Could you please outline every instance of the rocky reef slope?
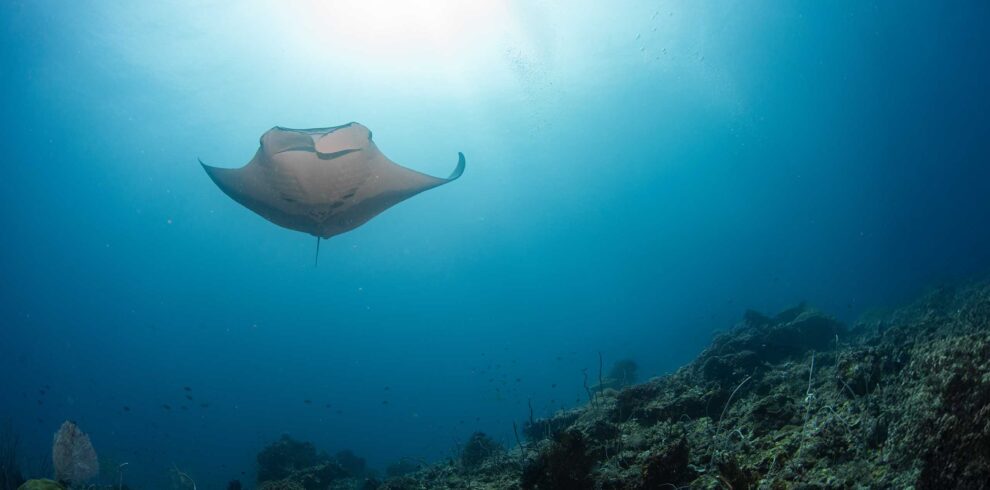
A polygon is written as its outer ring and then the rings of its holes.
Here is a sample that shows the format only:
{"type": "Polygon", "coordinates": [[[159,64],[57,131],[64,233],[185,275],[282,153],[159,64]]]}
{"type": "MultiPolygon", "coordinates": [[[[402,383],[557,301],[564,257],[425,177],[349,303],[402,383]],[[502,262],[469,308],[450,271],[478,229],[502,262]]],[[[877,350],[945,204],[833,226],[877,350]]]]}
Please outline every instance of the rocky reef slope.
{"type": "MultiPolygon", "coordinates": [[[[462,457],[420,468],[414,472],[380,481],[366,478],[360,487],[394,490],[421,489],[649,489],[708,488],[712,489],[857,488],[990,488],[990,284],[934,291],[908,307],[846,327],[824,314],[802,305],[770,317],[749,311],[738,326],[718,336],[697,359],[672,374],[619,390],[592,388],[588,405],[524,424],[520,444],[506,450],[477,433],[465,447],[462,457]]],[[[300,486],[271,486],[266,488],[308,488],[300,486]]]]}

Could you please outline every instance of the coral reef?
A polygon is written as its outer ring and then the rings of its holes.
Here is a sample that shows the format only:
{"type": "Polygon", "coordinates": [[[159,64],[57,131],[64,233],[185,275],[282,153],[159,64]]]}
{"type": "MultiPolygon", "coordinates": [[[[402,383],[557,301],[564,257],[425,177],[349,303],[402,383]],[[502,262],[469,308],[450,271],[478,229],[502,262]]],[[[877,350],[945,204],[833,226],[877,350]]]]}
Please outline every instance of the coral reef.
{"type": "Polygon", "coordinates": [[[525,489],[552,489],[556,488],[587,489],[592,488],[593,482],[590,476],[594,459],[589,452],[586,437],[580,430],[568,430],[556,434],[553,441],[543,447],[532,460],[527,461],[522,470],[520,486],[525,489]]]}
{"type": "Polygon", "coordinates": [[[381,482],[380,489],[528,488],[537,489],[768,488],[990,488],[990,285],[982,284],[959,289],[941,289],[881,318],[861,321],[849,330],[827,315],[801,305],[771,317],[750,311],[735,328],[719,335],[695,360],[674,373],[619,390],[603,383],[587,405],[528,422],[522,428],[527,441],[520,447],[440,462],[381,482]]]}
{"type": "Polygon", "coordinates": [[[297,441],[286,434],[279,439],[266,447],[257,456],[258,471],[257,478],[258,483],[280,480],[284,479],[294,472],[315,466],[330,459],[326,454],[318,453],[313,443],[297,441]]]}
{"type": "Polygon", "coordinates": [[[385,470],[385,474],[387,478],[396,478],[416,471],[422,468],[424,465],[415,463],[408,458],[404,458],[399,461],[388,465],[385,470]]]}
{"type": "Polygon", "coordinates": [[[609,382],[604,386],[619,389],[631,385],[638,381],[637,378],[638,365],[633,359],[621,359],[614,364],[607,375],[609,382]]]}
{"type": "Polygon", "coordinates": [[[365,459],[357,456],[352,451],[345,449],[336,453],[333,458],[348,474],[355,476],[370,476],[370,472],[367,467],[365,459]]]}
{"type": "Polygon", "coordinates": [[[500,445],[482,432],[475,432],[469,439],[462,451],[461,456],[461,463],[464,468],[471,469],[477,469],[487,460],[505,451],[500,445]]]}
{"type": "Polygon", "coordinates": [[[367,467],[364,459],[357,456],[349,450],[340,451],[332,458],[323,452],[318,452],[313,443],[297,441],[284,434],[279,440],[265,447],[257,456],[258,468],[258,490],[323,490],[376,488],[378,484],[367,467]]]}

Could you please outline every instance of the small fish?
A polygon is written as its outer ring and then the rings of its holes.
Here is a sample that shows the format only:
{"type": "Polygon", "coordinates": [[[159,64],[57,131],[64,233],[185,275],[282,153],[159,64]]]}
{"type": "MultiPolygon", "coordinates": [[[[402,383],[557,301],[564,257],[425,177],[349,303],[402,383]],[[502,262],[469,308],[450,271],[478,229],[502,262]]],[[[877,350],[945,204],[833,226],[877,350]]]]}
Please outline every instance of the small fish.
{"type": "Polygon", "coordinates": [[[162,407],[162,408],[166,410],[171,411],[171,406],[167,404],[163,404],[162,407]]]}
{"type": "Polygon", "coordinates": [[[191,387],[187,386],[184,386],[183,389],[185,391],[190,392],[192,391],[191,387]]]}
{"type": "Polygon", "coordinates": [[[312,401],[309,399],[305,399],[304,402],[306,404],[312,404],[312,401]]]}
{"type": "Polygon", "coordinates": [[[555,384],[554,382],[551,386],[551,388],[556,388],[557,386],[556,382],[555,384]]]}
{"type": "Polygon", "coordinates": [[[390,387],[389,386],[385,386],[384,389],[385,391],[389,391],[390,389],[390,387]]]}
{"type": "Polygon", "coordinates": [[[193,400],[193,397],[191,395],[185,395],[186,399],[191,400],[189,401],[193,400]]]}
{"type": "Polygon", "coordinates": [[[387,405],[389,403],[388,400],[383,400],[382,403],[383,405],[387,405]]]}
{"type": "Polygon", "coordinates": [[[330,405],[329,403],[325,405],[325,408],[329,408],[327,409],[331,408],[331,403],[330,405]]]}
{"type": "Polygon", "coordinates": [[[123,410],[126,412],[129,412],[130,411],[130,407],[128,406],[123,406],[123,410]]]}

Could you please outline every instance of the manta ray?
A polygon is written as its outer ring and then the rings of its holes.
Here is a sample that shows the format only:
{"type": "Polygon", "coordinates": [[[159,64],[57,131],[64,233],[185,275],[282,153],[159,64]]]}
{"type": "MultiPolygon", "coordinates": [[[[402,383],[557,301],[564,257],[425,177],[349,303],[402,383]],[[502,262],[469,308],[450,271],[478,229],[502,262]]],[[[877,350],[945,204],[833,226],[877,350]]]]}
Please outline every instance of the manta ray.
{"type": "Polygon", "coordinates": [[[316,236],[318,257],[320,240],[353,230],[394,205],[419,193],[455,180],[461,176],[465,167],[465,156],[459,152],[457,165],[448,178],[438,178],[403,167],[389,160],[377,147],[368,128],[355,122],[339,126],[310,129],[273,128],[262,134],[256,155],[244,167],[236,169],[219,168],[200,163],[217,186],[232,199],[277,225],[316,236]]]}

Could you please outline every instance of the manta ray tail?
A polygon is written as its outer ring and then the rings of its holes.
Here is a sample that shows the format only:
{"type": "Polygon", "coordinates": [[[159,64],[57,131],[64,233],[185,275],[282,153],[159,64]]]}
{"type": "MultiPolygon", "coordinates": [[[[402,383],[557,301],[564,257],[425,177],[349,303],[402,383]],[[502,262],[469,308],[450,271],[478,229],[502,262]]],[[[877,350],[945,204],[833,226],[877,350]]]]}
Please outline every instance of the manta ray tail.
{"type": "Polygon", "coordinates": [[[321,238],[317,235],[317,239],[316,252],[314,262],[314,267],[315,269],[318,265],[318,258],[319,254],[320,242],[321,238]]]}

